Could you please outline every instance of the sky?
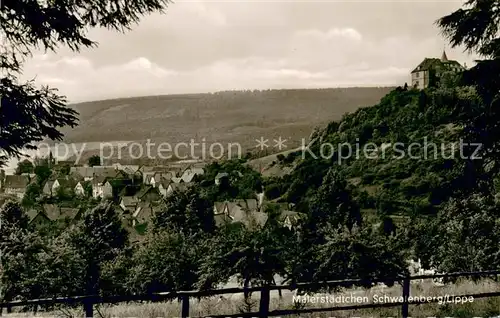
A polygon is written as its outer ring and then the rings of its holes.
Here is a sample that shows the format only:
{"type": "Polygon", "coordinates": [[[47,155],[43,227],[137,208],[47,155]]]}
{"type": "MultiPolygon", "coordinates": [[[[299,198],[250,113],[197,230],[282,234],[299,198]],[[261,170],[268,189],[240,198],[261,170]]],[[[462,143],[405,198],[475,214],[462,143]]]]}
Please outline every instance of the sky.
{"type": "MultiPolygon", "coordinates": [[[[280,0],[184,1],[180,0],[168,7],[166,14],[145,16],[133,30],[123,34],[103,29],[91,29],[88,36],[99,43],[99,47],[75,53],[63,47],[56,53],[37,52],[25,65],[23,77],[55,87],[72,102],[147,95],[211,92],[225,90],[283,88],[309,88],[402,85],[410,80],[410,71],[426,57],[440,57],[447,42],[435,24],[437,19],[459,8],[464,1],[449,0],[391,1],[280,0]]],[[[446,45],[447,57],[471,66],[476,57],[466,53],[460,48],[452,49],[446,45]]]]}

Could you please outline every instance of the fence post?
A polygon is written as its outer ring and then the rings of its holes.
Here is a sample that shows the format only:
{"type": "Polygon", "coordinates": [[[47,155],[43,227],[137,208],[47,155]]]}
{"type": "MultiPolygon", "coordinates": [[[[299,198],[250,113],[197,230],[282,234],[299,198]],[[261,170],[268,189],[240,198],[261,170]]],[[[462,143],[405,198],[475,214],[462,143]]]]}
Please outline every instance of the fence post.
{"type": "Polygon", "coordinates": [[[408,302],[410,294],[410,277],[406,277],[403,281],[403,296],[402,313],[402,317],[404,318],[408,318],[409,316],[409,302],[408,302]]]}
{"type": "Polygon", "coordinates": [[[88,298],[83,300],[84,311],[85,313],[85,318],[93,318],[93,302],[91,298],[88,298]]]}
{"type": "Polygon", "coordinates": [[[259,311],[259,317],[264,318],[268,318],[269,313],[270,295],[270,290],[268,285],[262,287],[261,292],[259,311]]]}
{"type": "Polygon", "coordinates": [[[182,301],[182,309],[181,316],[182,318],[186,318],[189,317],[190,307],[189,309],[190,304],[189,301],[189,297],[188,295],[184,295],[181,297],[182,301]]]}

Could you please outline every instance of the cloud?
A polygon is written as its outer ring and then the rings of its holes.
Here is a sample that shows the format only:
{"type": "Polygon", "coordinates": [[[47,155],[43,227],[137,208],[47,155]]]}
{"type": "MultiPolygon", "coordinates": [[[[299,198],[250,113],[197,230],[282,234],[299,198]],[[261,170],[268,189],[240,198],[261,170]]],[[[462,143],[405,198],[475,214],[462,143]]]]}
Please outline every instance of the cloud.
{"type": "Polygon", "coordinates": [[[348,28],[332,28],[326,31],[316,30],[318,29],[306,30],[302,30],[298,31],[296,35],[299,37],[311,37],[321,41],[330,41],[335,40],[339,38],[343,38],[355,41],[360,41],[364,38],[362,36],[356,29],[347,27],[348,28]]]}
{"type": "MultiPolygon", "coordinates": [[[[345,2],[268,1],[264,4],[259,1],[240,2],[218,1],[186,1],[170,5],[165,15],[156,14],[145,17],[128,33],[122,34],[100,29],[91,30],[91,38],[99,42],[99,48],[82,50],[79,55],[63,49],[57,54],[38,54],[26,63],[24,72],[26,79],[34,78],[41,83],[55,86],[73,101],[141,95],[202,92],[232,89],[249,89],[351,86],[400,85],[409,80],[409,73],[424,57],[440,57],[444,42],[432,21],[458,7],[461,3],[426,3],[345,2]]],[[[459,49],[447,50],[449,57],[471,65],[473,58],[462,53],[459,49]]]]}

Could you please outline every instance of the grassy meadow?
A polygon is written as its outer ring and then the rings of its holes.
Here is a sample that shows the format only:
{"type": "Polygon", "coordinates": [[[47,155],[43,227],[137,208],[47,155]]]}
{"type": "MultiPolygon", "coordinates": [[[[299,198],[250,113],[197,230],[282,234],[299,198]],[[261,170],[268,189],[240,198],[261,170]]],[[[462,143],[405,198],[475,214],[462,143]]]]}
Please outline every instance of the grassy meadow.
{"type": "MultiPolygon", "coordinates": [[[[472,303],[460,304],[441,304],[433,303],[410,306],[410,317],[493,317],[500,314],[500,297],[496,298],[474,299],[472,303]]],[[[94,312],[94,317],[113,318],[162,318],[179,317],[181,310],[181,303],[173,300],[172,302],[152,303],[107,304],[96,306],[94,312]]],[[[251,299],[245,302],[241,294],[227,295],[222,298],[216,296],[199,300],[191,300],[190,312],[192,317],[200,317],[258,311],[259,301],[259,293],[252,295],[251,299]]],[[[484,280],[476,283],[469,281],[460,281],[455,284],[440,286],[434,285],[431,281],[416,282],[412,284],[410,293],[413,297],[456,295],[500,291],[500,283],[489,280],[484,280]]],[[[292,315],[286,317],[305,317],[309,318],[322,317],[360,317],[364,318],[373,317],[401,317],[401,306],[391,308],[381,308],[351,311],[334,311],[311,314],[292,315]]],[[[338,295],[367,297],[371,302],[384,296],[393,297],[401,296],[401,285],[396,285],[392,287],[379,286],[369,289],[356,288],[344,290],[334,294],[321,294],[317,296],[338,295]]],[[[314,308],[355,305],[364,303],[347,303],[336,304],[320,303],[294,304],[292,292],[284,291],[280,299],[278,292],[272,292],[270,309],[314,308]]],[[[74,309],[66,308],[44,313],[19,313],[4,315],[8,318],[23,317],[83,317],[83,311],[79,307],[74,309]]]]}

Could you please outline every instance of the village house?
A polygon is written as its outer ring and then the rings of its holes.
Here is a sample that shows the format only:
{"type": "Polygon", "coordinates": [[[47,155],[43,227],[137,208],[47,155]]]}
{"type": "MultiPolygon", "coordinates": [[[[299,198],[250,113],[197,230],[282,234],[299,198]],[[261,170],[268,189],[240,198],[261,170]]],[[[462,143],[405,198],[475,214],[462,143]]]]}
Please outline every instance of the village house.
{"type": "Polygon", "coordinates": [[[86,190],[85,190],[89,183],[89,181],[78,181],[74,189],[74,192],[76,196],[85,197],[87,196],[87,194],[86,190]]]}
{"type": "Polygon", "coordinates": [[[73,179],[69,178],[57,178],[57,179],[53,181],[51,189],[52,196],[56,195],[60,189],[61,189],[67,193],[69,193],[70,189],[74,189],[75,185],[75,181],[73,179]]]}
{"type": "Polygon", "coordinates": [[[171,179],[167,180],[168,179],[162,179],[158,186],[158,190],[160,194],[164,197],[165,197],[174,189],[170,188],[169,190],[169,186],[172,182],[171,179]]]}
{"type": "Polygon", "coordinates": [[[160,200],[161,198],[157,188],[153,188],[152,186],[145,186],[134,196],[141,202],[152,202],[160,200]]]}
{"type": "Polygon", "coordinates": [[[67,207],[61,207],[55,204],[43,204],[43,211],[46,217],[52,222],[61,221],[59,222],[64,222],[68,224],[72,223],[78,220],[83,212],[83,209],[79,208],[67,207]]]}
{"type": "Polygon", "coordinates": [[[187,183],[192,182],[195,177],[195,176],[199,175],[200,176],[204,174],[204,169],[202,168],[190,167],[185,170],[184,171],[181,176],[182,181],[187,183]]]}
{"type": "Polygon", "coordinates": [[[155,177],[153,176],[157,173],[152,171],[150,172],[143,172],[142,177],[143,175],[143,183],[146,185],[151,185],[151,179],[155,177]]]}
{"type": "Polygon", "coordinates": [[[117,171],[114,167],[110,166],[96,166],[92,167],[71,167],[70,170],[70,174],[76,174],[78,175],[86,181],[90,181],[97,177],[115,177],[117,173],[117,171]]]}
{"type": "Polygon", "coordinates": [[[241,223],[248,228],[253,228],[257,226],[263,227],[267,223],[268,217],[266,213],[259,211],[258,202],[254,199],[247,199],[245,200],[240,200],[220,202],[215,202],[213,208],[216,225],[220,226],[225,223],[241,223]]]}
{"type": "Polygon", "coordinates": [[[465,70],[465,66],[463,66],[458,62],[454,60],[449,60],[444,50],[441,59],[435,58],[425,58],[411,73],[411,79],[412,87],[419,89],[424,89],[428,87],[433,86],[438,82],[440,77],[446,72],[450,72],[457,73],[465,70]]]}
{"type": "Polygon", "coordinates": [[[298,212],[287,210],[283,210],[280,215],[279,220],[283,225],[291,230],[296,228],[300,225],[300,221],[304,218],[303,214],[298,212]]]}
{"type": "Polygon", "coordinates": [[[160,205],[156,205],[150,202],[141,202],[137,207],[134,213],[133,212],[132,222],[132,226],[135,227],[142,224],[146,224],[150,222],[151,222],[152,218],[155,214],[160,212],[162,210],[162,206],[160,205]]]}
{"type": "Polygon", "coordinates": [[[186,191],[189,187],[193,185],[193,183],[174,183],[172,182],[168,184],[168,185],[165,192],[165,196],[168,196],[174,193],[175,192],[182,192],[186,191]]]}
{"type": "Polygon", "coordinates": [[[122,198],[121,196],[120,202],[119,204],[123,211],[127,213],[132,213],[135,211],[136,211],[139,200],[137,197],[133,196],[123,196],[122,198]]]}
{"type": "Polygon", "coordinates": [[[78,176],[86,181],[90,181],[93,179],[94,175],[94,171],[92,167],[71,167],[70,170],[70,175],[72,175],[74,177],[78,176]]]}
{"type": "Polygon", "coordinates": [[[31,181],[30,182],[36,178],[36,174],[34,173],[23,173],[20,175],[24,176],[29,177],[27,178],[31,181]]]}
{"type": "Polygon", "coordinates": [[[98,198],[105,199],[112,198],[113,194],[113,190],[111,185],[107,178],[103,176],[99,176],[92,179],[92,197],[96,199],[98,198]]]}
{"type": "Polygon", "coordinates": [[[60,207],[59,211],[59,215],[58,219],[64,221],[68,223],[73,223],[79,220],[83,211],[84,210],[80,208],[64,207],[60,207]]]}
{"type": "Polygon", "coordinates": [[[29,178],[28,176],[16,175],[7,175],[5,176],[4,187],[4,193],[8,195],[12,195],[18,197],[16,198],[22,199],[30,182],[29,178]]]}
{"type": "Polygon", "coordinates": [[[26,213],[29,219],[29,226],[36,228],[42,227],[50,224],[51,220],[45,214],[42,210],[33,209],[29,209],[26,213]]]}
{"type": "Polygon", "coordinates": [[[52,189],[54,182],[54,180],[50,180],[50,179],[46,181],[42,190],[43,195],[47,196],[48,197],[52,197],[53,193],[52,194],[52,189]]]}

